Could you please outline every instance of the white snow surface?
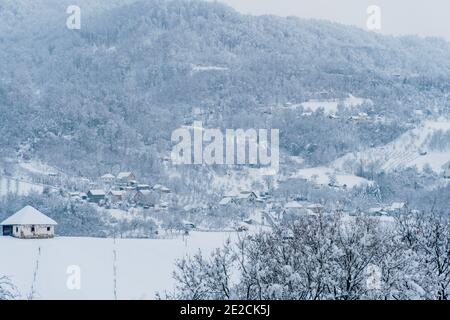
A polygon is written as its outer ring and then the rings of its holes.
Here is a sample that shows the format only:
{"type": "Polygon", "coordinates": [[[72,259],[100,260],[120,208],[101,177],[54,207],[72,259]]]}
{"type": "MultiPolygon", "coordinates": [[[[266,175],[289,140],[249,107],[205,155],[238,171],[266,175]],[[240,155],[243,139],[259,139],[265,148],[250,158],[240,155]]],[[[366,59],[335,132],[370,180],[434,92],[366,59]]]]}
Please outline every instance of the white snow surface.
{"type": "Polygon", "coordinates": [[[25,162],[21,162],[19,163],[19,167],[31,173],[46,175],[52,174],[56,174],[60,171],[55,168],[41,162],[32,160],[34,161],[25,162]]]}
{"type": "Polygon", "coordinates": [[[208,254],[214,249],[222,246],[228,238],[236,239],[236,233],[218,232],[191,232],[190,236],[171,239],[117,239],[105,238],[58,237],[51,239],[39,239],[25,240],[0,236],[0,251],[5,258],[0,261],[0,274],[9,276],[18,289],[21,298],[25,298],[29,295],[33,282],[33,275],[38,261],[38,267],[34,284],[36,294],[34,299],[114,299],[114,247],[118,258],[115,263],[117,272],[117,299],[153,299],[157,291],[162,294],[173,291],[175,282],[172,276],[175,259],[183,257],[187,254],[192,255],[201,250],[203,254],[208,254]],[[67,285],[71,275],[67,273],[70,266],[78,266],[81,274],[81,290],[70,290],[67,285]]]}
{"type": "Polygon", "coordinates": [[[300,106],[307,110],[313,111],[314,112],[320,108],[324,108],[324,113],[328,114],[332,114],[338,112],[338,106],[342,105],[349,108],[355,108],[362,105],[362,104],[367,103],[371,104],[373,102],[369,99],[356,97],[350,94],[347,98],[343,99],[312,99],[302,103],[292,105],[287,108],[294,109],[299,108],[300,106]]]}
{"type": "Polygon", "coordinates": [[[336,169],[325,167],[315,167],[309,168],[300,169],[294,172],[289,178],[302,178],[315,183],[319,185],[327,185],[331,182],[330,177],[334,175],[336,179],[336,183],[338,186],[342,186],[346,185],[348,188],[352,188],[356,186],[365,185],[369,185],[373,184],[373,182],[355,175],[341,172],[334,170],[336,169]]]}
{"type": "Polygon", "coordinates": [[[209,66],[195,65],[191,65],[192,71],[196,72],[209,71],[225,71],[229,69],[227,67],[215,66],[209,66]]]}
{"type": "Polygon", "coordinates": [[[33,192],[42,193],[44,189],[44,185],[36,184],[18,179],[0,176],[0,197],[5,196],[9,194],[26,195],[33,192]]]}
{"type": "Polygon", "coordinates": [[[380,147],[368,149],[358,152],[350,153],[336,160],[331,165],[338,170],[350,171],[346,167],[346,163],[378,163],[384,171],[389,171],[416,166],[421,171],[427,163],[437,173],[442,172],[446,163],[450,161],[450,150],[437,151],[433,150],[429,150],[428,145],[429,141],[433,134],[440,130],[443,132],[450,131],[450,120],[442,119],[437,120],[428,120],[416,128],[406,132],[392,142],[380,147]],[[426,150],[426,154],[420,154],[426,150]]]}

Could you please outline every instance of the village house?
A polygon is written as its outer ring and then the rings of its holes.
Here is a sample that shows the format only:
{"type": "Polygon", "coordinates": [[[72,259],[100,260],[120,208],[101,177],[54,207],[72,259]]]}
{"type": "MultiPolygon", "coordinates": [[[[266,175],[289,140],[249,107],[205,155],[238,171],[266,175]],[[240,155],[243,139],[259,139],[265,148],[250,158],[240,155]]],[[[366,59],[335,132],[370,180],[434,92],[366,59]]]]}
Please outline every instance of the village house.
{"type": "Polygon", "coordinates": [[[236,198],[235,200],[237,204],[241,205],[245,205],[254,204],[258,197],[255,192],[251,191],[242,191],[236,198]]]}
{"type": "Polygon", "coordinates": [[[160,184],[155,184],[152,188],[153,190],[158,192],[161,193],[171,193],[171,190],[168,188],[160,184]]]}
{"type": "Polygon", "coordinates": [[[367,212],[369,216],[376,216],[387,215],[385,208],[381,207],[373,207],[368,209],[367,212]]]}
{"type": "Polygon", "coordinates": [[[107,173],[100,177],[101,181],[106,184],[112,184],[114,182],[115,178],[115,176],[109,173],[107,173]]]}
{"type": "Polygon", "coordinates": [[[11,236],[24,239],[43,238],[50,238],[54,237],[57,222],[47,216],[31,206],[26,206],[5,220],[0,224],[2,227],[2,234],[5,236],[11,236]]]}
{"type": "Polygon", "coordinates": [[[160,184],[157,184],[152,187],[152,190],[158,193],[161,201],[163,201],[167,202],[171,201],[171,190],[167,187],[160,184]]]}
{"type": "Polygon", "coordinates": [[[88,198],[87,194],[84,192],[80,192],[79,195],[82,200],[87,200],[88,198]]]}
{"type": "Polygon", "coordinates": [[[121,202],[123,201],[124,195],[125,192],[120,190],[110,190],[107,195],[108,200],[112,203],[116,203],[121,202]]]}
{"type": "Polygon", "coordinates": [[[71,198],[80,198],[80,193],[78,192],[68,192],[68,196],[71,198]]]}
{"type": "Polygon", "coordinates": [[[234,197],[226,196],[225,196],[220,200],[219,205],[222,206],[228,206],[234,204],[235,204],[234,197]]]}
{"type": "Polygon", "coordinates": [[[150,185],[146,184],[138,184],[136,188],[138,190],[150,190],[150,185]]]}
{"type": "Polygon", "coordinates": [[[318,210],[315,205],[311,205],[311,204],[305,201],[291,201],[285,204],[285,205],[281,210],[278,216],[279,219],[287,220],[305,216],[312,216],[317,214],[318,210]]]}
{"type": "Polygon", "coordinates": [[[161,202],[157,207],[156,209],[159,210],[167,210],[169,207],[169,203],[165,202],[161,202]]]}
{"type": "Polygon", "coordinates": [[[395,214],[399,213],[405,210],[407,210],[407,203],[403,202],[393,202],[392,204],[388,206],[378,207],[371,208],[367,210],[367,213],[371,216],[383,216],[395,214]]]}
{"type": "Polygon", "coordinates": [[[131,172],[120,172],[117,176],[117,182],[124,184],[130,184],[136,181],[136,176],[131,172]]]}
{"type": "Polygon", "coordinates": [[[313,204],[311,204],[307,206],[307,209],[314,213],[315,214],[319,214],[323,212],[324,210],[324,209],[323,205],[315,203],[313,204]]]}
{"type": "Polygon", "coordinates": [[[90,202],[98,203],[101,201],[105,200],[106,196],[106,194],[104,190],[98,189],[94,189],[88,191],[87,195],[90,202]]]}
{"type": "Polygon", "coordinates": [[[137,191],[133,198],[133,201],[138,205],[146,207],[154,206],[158,202],[159,198],[157,193],[151,190],[140,190],[138,191],[137,191]]]}
{"type": "Polygon", "coordinates": [[[393,202],[390,206],[386,208],[387,212],[392,214],[399,213],[408,209],[407,203],[403,202],[393,202]]]}
{"type": "Polygon", "coordinates": [[[226,206],[233,205],[237,205],[237,203],[236,199],[238,195],[238,194],[233,192],[229,192],[225,194],[224,194],[222,198],[219,202],[219,206],[226,206]]]}
{"type": "Polygon", "coordinates": [[[209,208],[208,205],[202,204],[189,204],[185,206],[184,205],[183,210],[187,213],[200,213],[203,211],[208,209],[209,208]]]}

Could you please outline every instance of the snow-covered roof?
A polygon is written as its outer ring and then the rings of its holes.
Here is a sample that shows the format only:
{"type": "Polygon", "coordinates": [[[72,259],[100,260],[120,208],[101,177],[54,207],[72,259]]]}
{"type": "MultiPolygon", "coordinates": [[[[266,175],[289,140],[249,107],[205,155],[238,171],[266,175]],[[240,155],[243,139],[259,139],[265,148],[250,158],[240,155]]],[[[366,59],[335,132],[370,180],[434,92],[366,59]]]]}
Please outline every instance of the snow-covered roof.
{"type": "Polygon", "coordinates": [[[226,205],[230,203],[230,201],[231,203],[233,199],[230,197],[224,197],[219,203],[219,205],[226,205]]]}
{"type": "Polygon", "coordinates": [[[47,216],[31,206],[26,206],[2,222],[0,225],[57,225],[57,222],[47,216]]]}
{"type": "Polygon", "coordinates": [[[403,202],[396,202],[392,203],[392,204],[390,208],[392,210],[397,210],[401,209],[405,207],[405,203],[403,202]]]}
{"type": "Polygon", "coordinates": [[[384,211],[384,208],[382,207],[372,207],[374,208],[369,208],[367,211],[370,213],[375,213],[384,211]]]}
{"type": "Polygon", "coordinates": [[[155,184],[152,189],[155,190],[157,190],[163,192],[170,192],[170,189],[164,186],[159,184],[155,184]]]}
{"type": "Polygon", "coordinates": [[[225,194],[224,193],[224,197],[236,197],[238,194],[234,192],[229,192],[225,194]]]}
{"type": "Polygon", "coordinates": [[[131,174],[132,176],[132,172],[121,172],[117,175],[117,179],[119,179],[128,178],[131,174]]]}
{"type": "Polygon", "coordinates": [[[283,206],[287,209],[292,208],[304,208],[304,205],[296,201],[292,201],[285,204],[287,205],[283,206]]]}
{"type": "Polygon", "coordinates": [[[114,179],[115,177],[115,176],[109,173],[107,174],[103,174],[105,175],[101,176],[101,179],[114,179]]]}
{"type": "Polygon", "coordinates": [[[241,193],[236,197],[239,199],[247,199],[253,195],[256,197],[258,196],[253,192],[251,191],[241,191],[241,193]]]}
{"type": "Polygon", "coordinates": [[[139,193],[143,195],[144,195],[144,196],[153,194],[154,193],[150,190],[140,190],[136,193],[139,194],[139,193]]]}
{"type": "Polygon", "coordinates": [[[306,207],[309,209],[319,209],[324,207],[320,204],[318,204],[314,203],[316,204],[311,204],[306,207]]]}
{"type": "Polygon", "coordinates": [[[114,196],[123,196],[124,192],[120,190],[110,190],[110,194],[112,194],[114,196]]]}
{"type": "Polygon", "coordinates": [[[103,196],[105,195],[105,191],[100,189],[96,189],[92,190],[89,190],[89,193],[94,196],[103,196]]]}
{"type": "Polygon", "coordinates": [[[193,204],[189,204],[183,207],[184,210],[187,211],[193,210],[196,209],[207,209],[208,207],[208,205],[201,203],[195,203],[193,204]]]}

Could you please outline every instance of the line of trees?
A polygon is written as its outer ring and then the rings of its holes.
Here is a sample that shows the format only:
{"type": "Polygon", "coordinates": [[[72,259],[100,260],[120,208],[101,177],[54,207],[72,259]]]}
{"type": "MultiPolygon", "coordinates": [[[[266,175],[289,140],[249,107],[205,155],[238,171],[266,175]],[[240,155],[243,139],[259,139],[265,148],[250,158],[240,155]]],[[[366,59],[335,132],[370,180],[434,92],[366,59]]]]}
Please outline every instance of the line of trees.
{"type": "Polygon", "coordinates": [[[235,243],[228,243],[208,256],[203,256],[201,252],[193,256],[178,260],[174,274],[177,284],[174,292],[166,296],[170,299],[244,299],[255,300],[266,299],[345,300],[368,299],[384,300],[399,299],[419,299],[448,300],[450,291],[450,225],[448,219],[441,216],[404,214],[393,221],[367,217],[351,217],[338,215],[313,217],[301,219],[290,225],[273,230],[245,236],[235,243]]]}
{"type": "Polygon", "coordinates": [[[17,297],[17,290],[10,280],[9,277],[0,275],[0,300],[11,300],[17,297]]]}

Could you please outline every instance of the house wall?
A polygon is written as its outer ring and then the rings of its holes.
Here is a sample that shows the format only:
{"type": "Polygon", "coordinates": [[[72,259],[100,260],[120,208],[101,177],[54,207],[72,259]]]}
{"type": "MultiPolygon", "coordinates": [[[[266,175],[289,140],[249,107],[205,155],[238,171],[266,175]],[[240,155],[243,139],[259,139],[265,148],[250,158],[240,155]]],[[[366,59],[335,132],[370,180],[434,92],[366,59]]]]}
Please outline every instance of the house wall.
{"type": "Polygon", "coordinates": [[[19,238],[47,238],[54,237],[54,226],[48,225],[14,225],[13,228],[13,236],[19,238]],[[32,231],[32,227],[34,227],[34,232],[32,231]],[[49,230],[46,229],[49,228],[49,230]]]}
{"type": "Polygon", "coordinates": [[[88,195],[89,201],[97,203],[103,200],[105,200],[105,196],[100,196],[88,195]]]}

